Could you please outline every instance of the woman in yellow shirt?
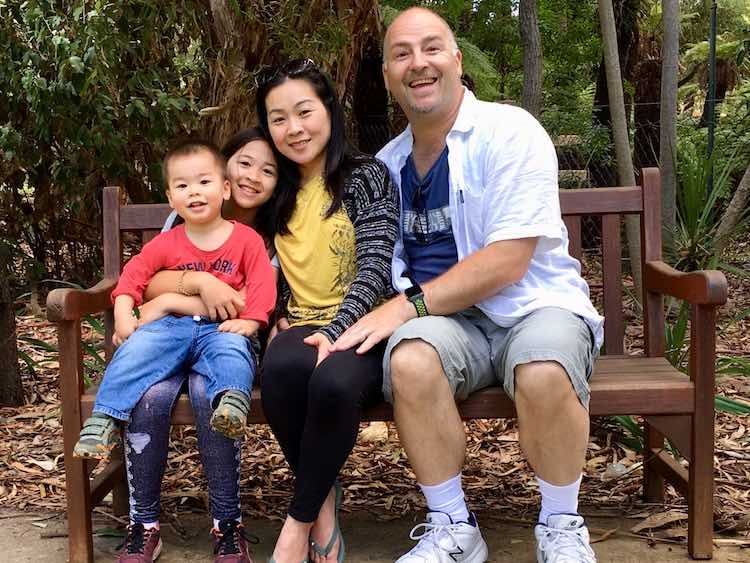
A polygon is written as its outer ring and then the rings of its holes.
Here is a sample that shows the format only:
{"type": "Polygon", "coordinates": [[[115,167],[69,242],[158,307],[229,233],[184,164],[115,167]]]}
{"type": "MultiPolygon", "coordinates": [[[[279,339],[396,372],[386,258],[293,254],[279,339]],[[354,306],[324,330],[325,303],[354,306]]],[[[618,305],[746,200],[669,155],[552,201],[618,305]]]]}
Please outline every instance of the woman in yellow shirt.
{"type": "Polygon", "coordinates": [[[282,277],[280,328],[287,328],[270,343],[263,360],[261,381],[264,412],[296,477],[289,512],[274,550],[273,560],[279,563],[304,561],[310,555],[315,562],[344,560],[344,545],[339,531],[337,510],[342,497],[337,477],[355,443],[363,408],[381,399],[383,345],[362,356],[353,350],[331,353],[332,342],[391,292],[390,269],[393,248],[398,232],[398,197],[385,166],[376,159],[350,151],[345,138],[343,110],[329,81],[310,60],[295,60],[263,72],[256,97],[259,120],[273,142],[280,175],[276,191],[274,240],[282,277]]]}

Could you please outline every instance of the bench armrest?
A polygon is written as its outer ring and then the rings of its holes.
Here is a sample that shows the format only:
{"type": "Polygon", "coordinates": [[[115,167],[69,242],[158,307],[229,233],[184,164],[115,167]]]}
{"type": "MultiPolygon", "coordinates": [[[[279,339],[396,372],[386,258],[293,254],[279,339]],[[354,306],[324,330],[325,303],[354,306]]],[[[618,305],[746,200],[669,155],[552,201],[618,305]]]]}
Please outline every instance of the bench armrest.
{"type": "Polygon", "coordinates": [[[54,322],[77,320],[88,314],[100,313],[112,307],[111,294],[117,284],[116,280],[105,278],[91,288],[83,290],[69,288],[55,289],[48,294],[47,301],[47,316],[49,321],[54,322]]]}
{"type": "Polygon", "coordinates": [[[662,294],[685,300],[693,304],[712,305],[716,306],[724,304],[727,299],[727,281],[723,273],[717,270],[701,270],[690,272],[681,272],[661,261],[650,261],[645,263],[644,281],[645,289],[651,292],[662,294]]]}

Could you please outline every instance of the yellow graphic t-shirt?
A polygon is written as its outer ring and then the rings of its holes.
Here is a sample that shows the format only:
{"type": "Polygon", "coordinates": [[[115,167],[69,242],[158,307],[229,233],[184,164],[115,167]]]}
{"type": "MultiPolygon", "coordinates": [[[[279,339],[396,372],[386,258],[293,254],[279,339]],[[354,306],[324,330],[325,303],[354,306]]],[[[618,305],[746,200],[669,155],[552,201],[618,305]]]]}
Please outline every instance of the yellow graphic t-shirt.
{"type": "Polygon", "coordinates": [[[288,317],[291,326],[306,324],[325,326],[332,321],[356,274],[356,260],[354,228],[343,206],[329,218],[324,217],[332,201],[321,177],[316,177],[303,186],[298,193],[295,210],[288,223],[289,234],[276,236],[274,241],[281,268],[291,291],[291,296],[287,307],[288,317]]]}

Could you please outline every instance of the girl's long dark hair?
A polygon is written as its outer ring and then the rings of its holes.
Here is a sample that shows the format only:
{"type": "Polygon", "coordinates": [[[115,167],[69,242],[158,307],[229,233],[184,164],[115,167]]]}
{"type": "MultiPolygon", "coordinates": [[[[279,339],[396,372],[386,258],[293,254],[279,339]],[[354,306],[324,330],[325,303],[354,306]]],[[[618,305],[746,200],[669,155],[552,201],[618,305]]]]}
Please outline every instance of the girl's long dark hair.
{"type": "MultiPolygon", "coordinates": [[[[326,214],[328,218],[341,207],[344,193],[344,179],[352,162],[353,155],[346,137],[344,112],[330,81],[310,59],[296,59],[260,72],[256,99],[256,108],[261,127],[269,139],[271,138],[265,101],[271,90],[290,79],[302,79],[309,83],[327,110],[331,123],[331,135],[327,146],[323,180],[327,190],[332,198],[332,203],[326,214]]],[[[285,234],[289,233],[287,225],[295,209],[297,193],[300,189],[301,177],[299,166],[279,152],[272,141],[271,146],[276,157],[279,168],[279,179],[275,193],[274,216],[274,228],[277,234],[285,234]]]]}
{"type": "MultiPolygon", "coordinates": [[[[239,131],[229,138],[221,148],[221,152],[228,163],[230,158],[249,142],[260,140],[264,142],[273,148],[273,142],[266,135],[262,129],[258,127],[252,127],[239,131]]],[[[277,192],[275,188],[274,191],[269,199],[258,208],[255,217],[255,223],[251,226],[266,240],[272,240],[274,233],[274,220],[277,192]]]]}

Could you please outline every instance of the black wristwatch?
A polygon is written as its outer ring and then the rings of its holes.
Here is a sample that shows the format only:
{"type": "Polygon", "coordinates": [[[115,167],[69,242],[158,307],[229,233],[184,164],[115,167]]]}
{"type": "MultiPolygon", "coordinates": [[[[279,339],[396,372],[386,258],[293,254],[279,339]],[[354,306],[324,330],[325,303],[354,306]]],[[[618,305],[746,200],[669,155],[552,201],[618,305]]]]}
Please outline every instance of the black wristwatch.
{"type": "Polygon", "coordinates": [[[408,301],[410,301],[415,307],[418,317],[423,317],[429,315],[424,299],[424,294],[422,289],[419,284],[413,281],[413,286],[405,290],[405,295],[408,301]]]}

